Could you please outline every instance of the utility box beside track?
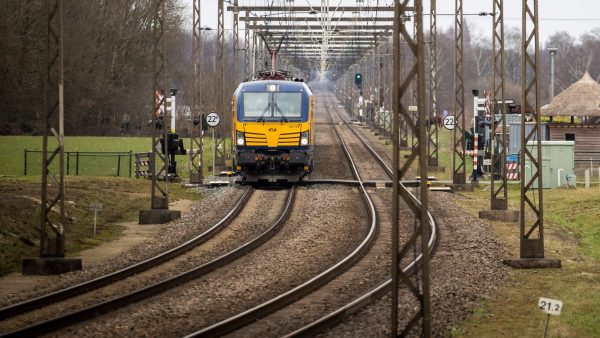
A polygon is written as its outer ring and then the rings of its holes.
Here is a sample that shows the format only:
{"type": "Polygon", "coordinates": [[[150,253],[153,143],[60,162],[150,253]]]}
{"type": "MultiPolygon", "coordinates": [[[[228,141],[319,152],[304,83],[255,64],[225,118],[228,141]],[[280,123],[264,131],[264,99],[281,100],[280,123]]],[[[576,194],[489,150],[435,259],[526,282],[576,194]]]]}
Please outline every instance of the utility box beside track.
{"type": "MultiPolygon", "coordinates": [[[[541,172],[543,183],[543,188],[555,188],[561,186],[575,186],[575,178],[574,141],[541,141],[542,147],[542,155],[541,172]]],[[[526,161],[525,175],[526,181],[530,180],[532,173],[531,163],[526,161]]],[[[532,153],[536,155],[537,149],[537,142],[529,142],[527,146],[532,153]]],[[[533,188],[538,188],[538,181],[536,180],[533,185],[533,188]]]]}

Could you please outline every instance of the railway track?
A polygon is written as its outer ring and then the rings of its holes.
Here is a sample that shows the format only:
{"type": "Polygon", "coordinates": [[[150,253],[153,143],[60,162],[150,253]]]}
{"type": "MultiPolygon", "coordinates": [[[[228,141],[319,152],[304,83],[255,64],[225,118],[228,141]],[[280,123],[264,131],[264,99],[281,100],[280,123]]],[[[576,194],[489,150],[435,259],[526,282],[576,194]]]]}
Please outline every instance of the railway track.
{"type": "MultiPolygon", "coordinates": [[[[370,213],[370,227],[367,236],[358,248],[353,251],[351,255],[329,269],[290,291],[255,307],[193,333],[188,336],[211,336],[227,334],[271,313],[275,312],[320,288],[342,274],[349,269],[365,255],[373,244],[380,230],[375,205],[366,189],[367,186],[380,186],[381,176],[365,181],[360,175],[358,166],[352,158],[345,142],[341,141],[355,175],[355,180],[320,180],[306,184],[318,184],[322,183],[352,185],[358,187],[370,213]]],[[[135,292],[127,296],[130,300],[123,300],[123,304],[118,300],[111,301],[99,304],[97,308],[87,308],[72,314],[27,327],[23,330],[11,332],[9,336],[33,335],[51,330],[98,315],[165,290],[200,276],[217,267],[217,264],[211,268],[204,267],[205,272],[189,272],[185,280],[171,282],[165,281],[135,292]]],[[[313,334],[333,325],[389,291],[389,281],[381,284],[370,292],[323,317],[295,331],[291,335],[308,335],[313,334]]],[[[341,134],[339,127],[348,127],[363,143],[367,141],[345,122],[338,126],[331,121],[330,125],[334,126],[336,133],[341,134]]],[[[261,244],[257,244],[251,248],[240,249],[237,253],[241,256],[261,244]]],[[[408,265],[405,269],[415,268],[418,259],[408,265]]],[[[376,156],[375,151],[366,144],[366,148],[376,156]]],[[[377,162],[385,163],[380,157],[377,162]]],[[[381,171],[392,172],[388,168],[381,171]]]]}
{"type": "MultiPolygon", "coordinates": [[[[305,304],[313,302],[312,295],[315,291],[326,287],[325,283],[315,282],[319,275],[307,282],[279,296],[248,310],[230,317],[217,323],[188,335],[187,337],[208,337],[225,335],[231,333],[235,336],[274,334],[269,328],[285,325],[285,318],[294,318],[297,314],[285,309],[300,302],[305,304]],[[253,327],[261,327],[269,332],[253,331],[253,327]],[[263,322],[267,316],[275,319],[269,324],[263,322]]],[[[374,215],[378,214],[374,205],[378,204],[380,209],[384,207],[381,201],[375,204],[368,193],[357,164],[352,155],[339,127],[330,119],[329,125],[333,126],[355,177],[355,181],[345,180],[321,180],[305,183],[350,184],[356,186],[362,191],[365,201],[370,201],[369,205],[373,210],[374,215]]],[[[313,335],[332,325],[344,317],[336,314],[334,319],[322,319],[326,318],[333,318],[328,315],[310,323],[292,334],[295,335],[313,335]]],[[[348,305],[342,306],[345,308],[349,306],[354,312],[390,290],[385,281],[375,285],[376,293],[369,295],[366,302],[362,296],[360,301],[353,301],[348,305]]],[[[379,157],[377,161],[381,166],[381,172],[370,176],[381,179],[382,173],[384,177],[389,170],[385,165],[383,160],[379,157]]],[[[385,247],[386,240],[374,237],[371,241],[372,246],[377,240],[379,247],[385,247]]],[[[340,277],[347,274],[349,268],[344,268],[342,273],[340,270],[335,278],[348,279],[352,277],[340,277]]],[[[415,266],[420,258],[420,256],[404,270],[409,270],[415,266]]],[[[352,313],[347,310],[333,310],[334,314],[342,311],[348,315],[352,313]]],[[[378,223],[376,227],[376,237],[380,231],[378,223]]],[[[370,184],[374,185],[378,181],[371,179],[370,184]]],[[[377,249],[373,256],[377,256],[381,249],[377,249]]],[[[373,263],[370,261],[362,265],[367,265],[373,263]]],[[[333,277],[327,283],[332,284],[333,277]]],[[[361,143],[366,142],[362,138],[361,143]]],[[[371,149],[374,155],[378,155],[371,149]]],[[[379,222],[379,215],[376,220],[379,222]]]]}
{"type": "MultiPolygon", "coordinates": [[[[12,337],[31,336],[49,332],[99,315],[155,295],[160,292],[173,288],[183,283],[200,277],[220,267],[230,263],[261,245],[278,232],[290,213],[295,196],[295,188],[293,187],[288,190],[283,207],[275,221],[267,229],[251,240],[221,256],[197,267],[151,285],[97,304],[66,314],[12,331],[1,336],[12,337]]],[[[196,246],[205,242],[233,219],[250,199],[255,189],[247,189],[235,206],[225,217],[212,227],[200,235],[180,246],[148,261],[159,264],[175,256],[175,252],[183,253],[190,250],[193,242],[196,246]]],[[[68,290],[37,299],[28,307],[38,307],[48,305],[49,303],[72,298],[75,291],[68,290]]],[[[17,305],[15,312],[21,313],[26,309],[25,305],[17,305]]],[[[104,285],[111,284],[112,276],[105,276],[104,285]]],[[[146,270],[152,267],[152,263],[143,262],[146,270]]],[[[75,289],[78,295],[87,291],[83,289],[75,289]]],[[[89,284],[85,283],[78,288],[90,288],[89,284]]],[[[94,286],[99,287],[100,282],[95,282],[94,286]]],[[[8,307],[4,313],[11,314],[8,307]]],[[[131,269],[141,269],[136,265],[131,269]]]]}
{"type": "MultiPolygon", "coordinates": [[[[391,291],[392,279],[387,279],[385,282],[381,283],[368,292],[358,297],[352,301],[305,326],[285,336],[287,337],[298,337],[311,336],[333,326],[342,321],[391,291]]],[[[390,178],[393,177],[392,170],[385,161],[354,128],[350,127],[352,132],[368,150],[385,171],[390,178]]],[[[437,226],[432,214],[430,212],[428,216],[431,236],[428,242],[428,249],[431,256],[434,253],[438,243],[437,226]]],[[[406,273],[411,273],[419,266],[423,254],[419,253],[414,260],[410,261],[402,270],[406,273]]],[[[401,183],[400,185],[401,193],[410,197],[410,201],[419,209],[421,208],[419,200],[401,183]]],[[[336,109],[338,115],[342,120],[346,120],[339,113],[336,109]]],[[[343,122],[348,125],[347,121],[343,122]]]]}
{"type": "MultiPolygon", "coordinates": [[[[356,285],[365,282],[364,278],[356,278],[362,273],[369,273],[369,266],[376,264],[380,255],[384,254],[390,258],[389,252],[385,252],[386,245],[389,245],[390,238],[389,233],[390,218],[383,217],[380,221],[384,224],[387,222],[387,230],[380,230],[385,232],[385,237],[374,240],[374,247],[367,256],[348,271],[314,293],[263,318],[255,318],[256,322],[232,333],[232,336],[272,336],[277,335],[300,336],[313,336],[332,326],[358,311],[390,291],[390,282],[389,277],[383,276],[377,281],[372,282],[372,287],[367,289],[356,285]],[[308,316],[301,314],[316,312],[332,303],[337,304],[340,300],[332,300],[337,297],[343,298],[347,297],[350,301],[331,311],[323,311],[324,315],[308,322],[291,333],[278,329],[282,327],[293,327],[294,324],[289,322],[289,318],[295,318],[300,322],[308,316]],[[355,290],[363,295],[357,299],[347,294],[355,290]],[[361,281],[349,287],[350,291],[340,292],[348,287],[348,283],[352,284],[352,281],[361,281]]],[[[386,173],[392,172],[383,159],[371,148],[372,155],[376,157],[377,161],[381,166],[380,170],[386,173]]],[[[224,334],[230,332],[233,327],[229,327],[227,331],[216,332],[206,331],[199,331],[189,336],[210,336],[224,334]]],[[[414,270],[422,256],[418,254],[415,259],[407,264],[403,270],[407,273],[414,270]]],[[[353,184],[358,187],[362,181],[332,180],[320,180],[319,183],[330,183],[334,181],[339,184],[353,184]]],[[[345,141],[342,137],[340,141],[351,162],[355,162],[351,158],[361,155],[349,150],[345,141]]],[[[377,209],[383,209],[385,204],[374,195],[374,204],[377,209]]],[[[340,137],[344,134],[339,129],[345,124],[339,125],[330,120],[340,137]]],[[[430,247],[434,246],[436,236],[431,236],[430,247]]],[[[373,173],[370,177],[381,178],[380,173],[373,173]]],[[[370,148],[363,137],[361,141],[366,148],[370,148]]],[[[403,222],[407,230],[410,228],[410,222],[403,222]]],[[[418,200],[413,195],[413,201],[418,206],[418,200]]],[[[372,167],[361,164],[360,166],[367,169],[372,167]]],[[[403,187],[406,193],[410,194],[407,188],[403,187]]],[[[431,224],[435,224],[432,217],[430,218],[431,224]]],[[[380,226],[385,229],[385,225],[380,226]]]]}
{"type": "Polygon", "coordinates": [[[74,297],[81,294],[94,290],[142,272],[180,255],[205,242],[225,227],[241,210],[254,191],[253,189],[247,189],[229,212],[219,221],[202,233],[180,245],[148,259],[111,273],[73,286],[38,297],[0,308],[0,321],[10,318],[23,313],[74,297]]]}
{"type": "MultiPolygon", "coordinates": [[[[369,227],[367,235],[357,248],[336,264],[302,284],[276,297],[245,311],[225,319],[219,322],[190,334],[186,337],[211,337],[224,335],[246,326],[288,305],[293,303],[320,288],[327,283],[344,273],[355,264],[369,251],[377,237],[379,232],[379,224],[378,215],[373,202],[367,191],[360,173],[355,162],[350,153],[345,142],[342,139],[341,144],[355,179],[354,184],[358,187],[369,214],[369,227]]],[[[323,183],[335,184],[337,180],[322,180],[323,183]]],[[[336,132],[339,132],[336,127],[336,132]]]]}

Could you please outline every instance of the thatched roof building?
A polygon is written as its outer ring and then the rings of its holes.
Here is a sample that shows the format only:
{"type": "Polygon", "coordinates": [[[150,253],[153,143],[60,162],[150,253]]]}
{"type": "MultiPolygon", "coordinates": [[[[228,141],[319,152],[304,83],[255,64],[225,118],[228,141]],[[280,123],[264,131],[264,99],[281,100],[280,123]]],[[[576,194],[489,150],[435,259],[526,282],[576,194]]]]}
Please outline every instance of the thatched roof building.
{"type": "Polygon", "coordinates": [[[600,116],[600,84],[590,77],[590,75],[586,72],[581,79],[553,98],[551,102],[540,109],[543,116],[569,116],[592,117],[596,117],[600,116]]]}
{"type": "Polygon", "coordinates": [[[587,72],[581,79],[556,96],[549,104],[541,108],[542,115],[551,116],[551,121],[548,125],[550,137],[551,141],[575,141],[574,151],[575,169],[576,175],[583,175],[585,169],[590,169],[590,161],[596,166],[600,164],[600,84],[592,79],[587,72]],[[552,118],[562,116],[571,117],[571,123],[553,122],[552,118]],[[575,118],[576,116],[580,122],[576,123],[575,118]]]}

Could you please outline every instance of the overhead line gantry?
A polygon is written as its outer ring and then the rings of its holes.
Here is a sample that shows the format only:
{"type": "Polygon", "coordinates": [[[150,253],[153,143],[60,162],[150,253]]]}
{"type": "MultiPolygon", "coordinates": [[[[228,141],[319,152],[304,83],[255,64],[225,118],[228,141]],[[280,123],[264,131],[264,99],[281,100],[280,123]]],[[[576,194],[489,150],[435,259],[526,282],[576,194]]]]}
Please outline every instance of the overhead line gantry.
{"type": "MultiPolygon", "coordinates": [[[[394,8],[390,6],[377,6],[373,7],[357,6],[329,6],[328,2],[322,2],[320,6],[235,6],[228,6],[227,10],[235,13],[246,12],[245,16],[235,19],[234,27],[237,27],[237,19],[244,22],[247,35],[260,35],[267,45],[278,46],[277,53],[284,57],[304,57],[308,55],[318,55],[319,61],[318,65],[313,65],[323,72],[329,69],[331,56],[348,56],[352,61],[356,61],[360,56],[367,53],[369,48],[373,48],[376,40],[387,38],[391,35],[394,8]],[[358,50],[358,55],[343,53],[336,53],[332,46],[340,50],[355,52],[358,46],[365,47],[358,50]],[[294,33],[300,28],[307,30],[309,34],[298,35],[294,33]],[[301,14],[299,16],[287,15],[287,13],[301,14]]],[[[305,73],[310,70],[304,69],[305,73]]]]}

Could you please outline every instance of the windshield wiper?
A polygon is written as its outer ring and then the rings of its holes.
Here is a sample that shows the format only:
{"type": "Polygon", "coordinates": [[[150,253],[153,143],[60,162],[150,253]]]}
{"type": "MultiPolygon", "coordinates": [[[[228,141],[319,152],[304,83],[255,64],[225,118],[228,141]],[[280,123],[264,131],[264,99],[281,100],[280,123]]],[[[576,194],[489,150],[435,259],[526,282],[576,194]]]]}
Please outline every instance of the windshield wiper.
{"type": "Polygon", "coordinates": [[[261,122],[264,121],[264,116],[266,113],[266,112],[270,110],[269,108],[271,107],[271,103],[268,103],[268,104],[263,111],[259,117],[258,116],[257,122],[261,122]]]}
{"type": "Polygon", "coordinates": [[[282,120],[280,120],[284,122],[288,122],[288,121],[284,113],[281,111],[276,102],[275,101],[274,106],[273,104],[275,110],[282,116],[282,120]]]}

